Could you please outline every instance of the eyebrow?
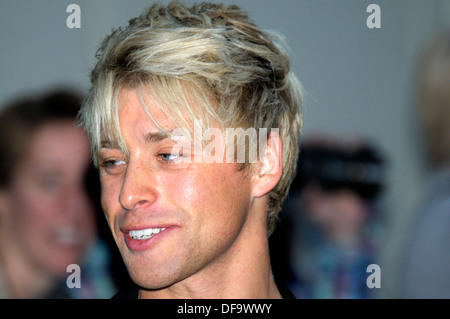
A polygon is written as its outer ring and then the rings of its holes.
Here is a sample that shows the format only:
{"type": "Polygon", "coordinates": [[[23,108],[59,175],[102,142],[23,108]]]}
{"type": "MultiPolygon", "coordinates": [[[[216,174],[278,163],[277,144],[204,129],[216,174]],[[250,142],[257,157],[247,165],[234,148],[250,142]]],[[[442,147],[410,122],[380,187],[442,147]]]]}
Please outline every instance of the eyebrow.
{"type": "Polygon", "coordinates": [[[119,146],[117,141],[106,140],[102,140],[100,144],[100,148],[118,149],[119,149],[119,146]]]}
{"type": "Polygon", "coordinates": [[[160,132],[160,131],[158,132],[150,132],[145,134],[143,138],[143,141],[146,143],[152,143],[157,142],[170,138],[171,134],[172,131],[164,132],[160,132]]]}
{"type": "MultiPolygon", "coordinates": [[[[171,137],[172,130],[165,132],[149,132],[145,134],[142,138],[143,143],[153,143],[168,139],[171,137]]],[[[117,141],[107,140],[102,140],[100,144],[100,148],[119,149],[120,149],[119,143],[117,141]]]]}

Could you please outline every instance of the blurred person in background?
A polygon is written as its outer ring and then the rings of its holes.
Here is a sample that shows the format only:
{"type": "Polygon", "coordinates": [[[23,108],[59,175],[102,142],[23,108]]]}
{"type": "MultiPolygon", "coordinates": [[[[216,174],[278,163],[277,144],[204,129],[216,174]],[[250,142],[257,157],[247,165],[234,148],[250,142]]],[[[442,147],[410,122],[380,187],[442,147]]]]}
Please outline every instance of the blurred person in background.
{"type": "Polygon", "coordinates": [[[301,148],[296,177],[293,183],[288,203],[281,215],[281,232],[273,235],[271,246],[274,256],[273,263],[282,263],[274,266],[278,274],[285,274],[282,279],[298,298],[317,299],[357,299],[374,297],[373,291],[367,287],[366,281],[368,276],[367,266],[377,261],[377,216],[375,200],[379,195],[382,188],[383,170],[383,159],[375,149],[362,141],[347,141],[321,136],[304,141],[301,148]],[[281,254],[285,256],[284,263],[281,254]]]}
{"type": "Polygon", "coordinates": [[[88,185],[91,192],[96,192],[98,176],[92,168],[89,142],[83,129],[76,126],[75,120],[82,100],[81,96],[67,91],[57,91],[38,98],[28,97],[14,102],[0,111],[0,298],[109,298],[114,292],[114,285],[105,270],[109,252],[98,245],[96,230],[96,202],[88,192],[88,185]],[[69,264],[81,265],[81,288],[68,289],[66,279],[71,273],[66,270],[69,264]]]}
{"type": "Polygon", "coordinates": [[[450,298],[450,30],[439,37],[428,47],[423,52],[418,69],[419,117],[422,126],[426,148],[429,166],[432,172],[424,200],[411,228],[404,250],[403,276],[400,287],[400,298],[450,298]]]}

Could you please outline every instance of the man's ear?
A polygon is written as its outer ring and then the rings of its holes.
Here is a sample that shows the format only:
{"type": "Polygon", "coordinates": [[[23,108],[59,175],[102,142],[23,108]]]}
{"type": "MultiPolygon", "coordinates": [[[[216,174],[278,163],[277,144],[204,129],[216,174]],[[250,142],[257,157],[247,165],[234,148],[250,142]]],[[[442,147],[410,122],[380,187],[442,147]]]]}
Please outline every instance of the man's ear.
{"type": "Polygon", "coordinates": [[[268,193],[276,186],[280,179],[282,174],[282,149],[283,147],[281,139],[277,131],[272,129],[268,135],[266,148],[261,151],[259,155],[259,160],[257,164],[257,168],[254,174],[254,184],[252,195],[255,197],[261,197],[268,193]]]}

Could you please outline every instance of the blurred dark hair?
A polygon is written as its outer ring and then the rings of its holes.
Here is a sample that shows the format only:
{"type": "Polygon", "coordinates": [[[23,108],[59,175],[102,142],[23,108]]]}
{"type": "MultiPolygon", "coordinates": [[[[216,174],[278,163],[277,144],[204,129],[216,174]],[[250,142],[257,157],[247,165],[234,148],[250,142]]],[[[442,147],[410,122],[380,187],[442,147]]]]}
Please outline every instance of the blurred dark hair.
{"type": "Polygon", "coordinates": [[[0,114],[0,187],[4,187],[8,185],[14,173],[17,163],[25,153],[30,138],[36,130],[45,124],[56,121],[71,120],[75,121],[83,100],[83,95],[67,90],[56,90],[41,96],[29,96],[12,101],[1,109],[0,114]]]}
{"type": "Polygon", "coordinates": [[[376,198],[380,193],[383,187],[384,175],[384,161],[381,155],[372,147],[368,145],[362,145],[356,148],[334,147],[330,147],[326,145],[306,145],[302,146],[297,168],[297,174],[291,188],[293,192],[300,192],[309,185],[316,184],[326,191],[332,192],[344,189],[351,190],[365,200],[370,201],[376,198]]]}

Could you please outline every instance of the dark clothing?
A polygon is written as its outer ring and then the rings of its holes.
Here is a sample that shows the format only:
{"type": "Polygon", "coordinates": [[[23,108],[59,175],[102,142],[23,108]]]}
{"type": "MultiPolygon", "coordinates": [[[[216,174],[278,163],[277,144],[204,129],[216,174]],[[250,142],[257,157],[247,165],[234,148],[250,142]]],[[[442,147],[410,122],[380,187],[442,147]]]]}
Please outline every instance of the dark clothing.
{"type": "MultiPolygon", "coordinates": [[[[112,297],[112,299],[138,299],[139,291],[139,287],[136,285],[131,285],[129,288],[121,290],[117,294],[112,297]]],[[[284,286],[280,285],[277,285],[279,291],[283,299],[295,299],[295,297],[291,291],[284,286]]]]}

